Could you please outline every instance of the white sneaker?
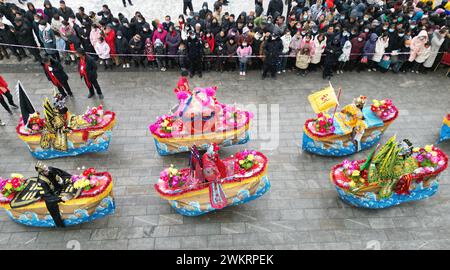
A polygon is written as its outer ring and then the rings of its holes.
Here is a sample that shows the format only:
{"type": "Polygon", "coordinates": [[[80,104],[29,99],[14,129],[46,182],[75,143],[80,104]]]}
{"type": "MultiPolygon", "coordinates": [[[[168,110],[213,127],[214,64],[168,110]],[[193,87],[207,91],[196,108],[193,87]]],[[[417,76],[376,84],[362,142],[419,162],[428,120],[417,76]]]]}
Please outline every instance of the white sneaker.
{"type": "Polygon", "coordinates": [[[161,67],[161,71],[164,71],[162,72],[166,71],[166,69],[164,66],[162,69],[161,67]]]}
{"type": "Polygon", "coordinates": [[[373,70],[369,69],[368,68],[368,72],[371,72],[373,70]]]}
{"type": "Polygon", "coordinates": [[[130,64],[128,62],[126,65],[126,68],[130,68],[130,64]]]}
{"type": "Polygon", "coordinates": [[[281,71],[284,73],[286,73],[286,70],[281,71]]]}
{"type": "Polygon", "coordinates": [[[278,71],[277,74],[281,74],[281,71],[278,71]]]}
{"type": "Polygon", "coordinates": [[[126,68],[126,64],[124,64],[122,66],[124,70],[126,68]]]}
{"type": "Polygon", "coordinates": [[[244,73],[241,75],[246,76],[246,72],[242,72],[244,73]]]}
{"type": "Polygon", "coordinates": [[[5,126],[6,124],[0,120],[0,126],[5,126]]]}

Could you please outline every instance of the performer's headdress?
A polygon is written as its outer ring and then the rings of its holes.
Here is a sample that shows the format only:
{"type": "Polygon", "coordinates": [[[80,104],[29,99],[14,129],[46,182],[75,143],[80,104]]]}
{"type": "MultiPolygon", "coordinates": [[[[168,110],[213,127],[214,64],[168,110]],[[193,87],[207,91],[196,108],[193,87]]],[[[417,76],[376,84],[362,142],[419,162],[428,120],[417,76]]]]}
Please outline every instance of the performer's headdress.
{"type": "Polygon", "coordinates": [[[353,101],[356,106],[361,108],[362,106],[363,108],[366,102],[367,98],[368,97],[361,95],[360,96],[354,99],[354,101],[353,101]]]}
{"type": "Polygon", "coordinates": [[[39,173],[47,171],[48,169],[47,164],[46,166],[43,162],[39,161],[38,161],[35,166],[35,170],[39,173]]]}

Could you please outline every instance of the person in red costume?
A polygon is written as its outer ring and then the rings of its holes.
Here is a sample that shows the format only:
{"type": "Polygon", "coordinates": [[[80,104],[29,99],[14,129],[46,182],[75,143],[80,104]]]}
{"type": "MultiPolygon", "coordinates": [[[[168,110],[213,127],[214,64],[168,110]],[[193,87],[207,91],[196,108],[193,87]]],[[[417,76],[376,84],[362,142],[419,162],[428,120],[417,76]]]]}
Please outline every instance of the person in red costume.
{"type": "MultiPolygon", "coordinates": [[[[0,102],[1,104],[9,114],[12,114],[12,112],[10,108],[6,102],[3,96],[5,96],[8,101],[9,105],[16,109],[19,107],[14,103],[13,99],[13,97],[11,94],[7,83],[1,75],[0,76],[0,102]]],[[[0,122],[1,124],[1,120],[0,122]]]]}
{"type": "Polygon", "coordinates": [[[221,209],[227,205],[227,200],[221,184],[221,180],[226,177],[226,167],[223,162],[220,158],[218,153],[219,147],[215,144],[211,144],[208,148],[207,152],[203,155],[202,159],[203,169],[203,175],[206,181],[210,183],[209,188],[211,206],[217,209],[221,209]]]}

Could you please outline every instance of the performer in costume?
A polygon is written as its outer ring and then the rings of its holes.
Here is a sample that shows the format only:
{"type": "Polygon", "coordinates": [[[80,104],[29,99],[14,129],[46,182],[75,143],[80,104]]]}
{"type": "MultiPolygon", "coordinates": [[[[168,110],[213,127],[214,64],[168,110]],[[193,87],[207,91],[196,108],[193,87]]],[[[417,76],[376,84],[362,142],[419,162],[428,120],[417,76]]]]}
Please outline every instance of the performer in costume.
{"type": "Polygon", "coordinates": [[[94,60],[88,55],[87,56],[85,52],[82,48],[78,48],[76,53],[80,60],[79,63],[78,69],[80,76],[85,82],[89,90],[88,98],[92,98],[95,94],[94,87],[100,99],[104,98],[99,84],[97,80],[97,66],[94,60]]]}
{"type": "Polygon", "coordinates": [[[364,107],[367,97],[363,96],[354,99],[353,104],[350,104],[344,107],[341,112],[347,118],[342,122],[352,129],[352,135],[354,144],[357,152],[361,149],[361,140],[367,128],[367,125],[364,120],[364,116],[362,111],[364,107]]]}
{"type": "MultiPolygon", "coordinates": [[[[67,133],[68,131],[66,114],[67,110],[64,105],[59,104],[59,108],[51,105],[49,99],[44,100],[45,125],[44,131],[41,138],[40,145],[42,149],[48,149],[52,147],[57,150],[62,151],[67,151],[68,147],[67,142],[67,133]]],[[[57,102],[61,102],[61,100],[57,100],[57,102]]]]}
{"type": "Polygon", "coordinates": [[[221,184],[221,180],[226,177],[226,167],[223,162],[220,158],[218,153],[219,147],[215,144],[211,144],[208,148],[207,152],[203,155],[202,159],[203,171],[203,175],[206,181],[210,182],[210,186],[209,186],[211,206],[217,209],[221,209],[227,205],[227,200],[221,184]]]}
{"type": "Polygon", "coordinates": [[[43,194],[42,193],[42,198],[45,202],[47,208],[55,223],[56,227],[65,227],[64,221],[62,220],[61,215],[59,208],[58,203],[65,202],[74,198],[80,193],[78,191],[77,194],[68,193],[64,192],[68,186],[72,184],[71,179],[70,181],[71,175],[70,174],[60,169],[46,166],[44,163],[38,162],[35,167],[35,168],[38,173],[38,177],[37,182],[41,186],[43,194]]]}
{"type": "Polygon", "coordinates": [[[68,83],[68,76],[65,72],[62,65],[56,60],[50,59],[52,58],[44,57],[41,64],[47,77],[49,81],[51,81],[54,86],[57,87],[61,95],[65,96],[70,95],[68,96],[73,97],[73,94],[70,87],[68,83]]]}

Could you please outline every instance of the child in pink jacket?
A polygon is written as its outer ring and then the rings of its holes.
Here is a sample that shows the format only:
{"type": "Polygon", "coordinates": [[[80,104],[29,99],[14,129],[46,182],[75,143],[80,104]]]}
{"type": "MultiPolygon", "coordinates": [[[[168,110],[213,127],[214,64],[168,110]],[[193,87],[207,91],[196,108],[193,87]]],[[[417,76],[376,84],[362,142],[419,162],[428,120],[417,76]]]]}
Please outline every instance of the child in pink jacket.
{"type": "Polygon", "coordinates": [[[243,76],[247,75],[246,74],[248,58],[252,55],[252,47],[248,45],[246,41],[244,41],[241,46],[238,47],[236,52],[239,58],[240,75],[243,76]]]}

